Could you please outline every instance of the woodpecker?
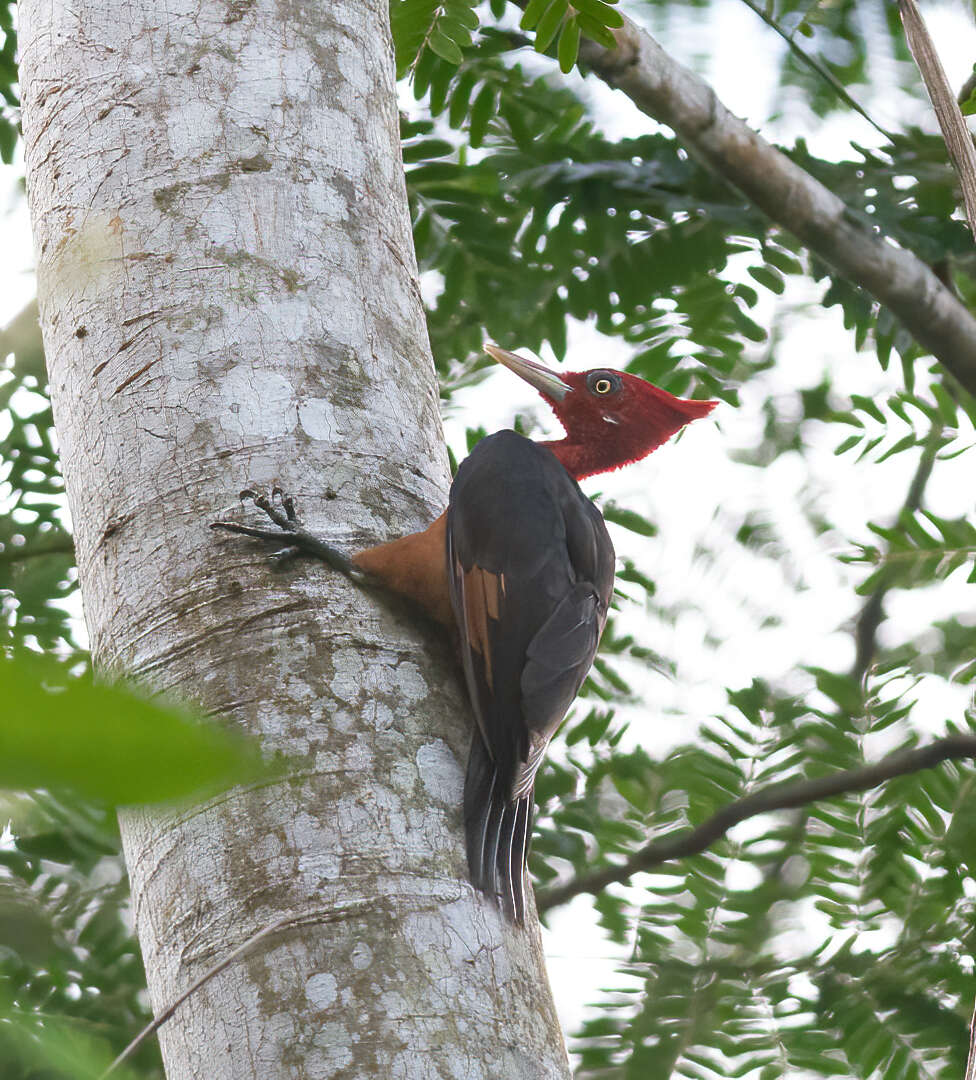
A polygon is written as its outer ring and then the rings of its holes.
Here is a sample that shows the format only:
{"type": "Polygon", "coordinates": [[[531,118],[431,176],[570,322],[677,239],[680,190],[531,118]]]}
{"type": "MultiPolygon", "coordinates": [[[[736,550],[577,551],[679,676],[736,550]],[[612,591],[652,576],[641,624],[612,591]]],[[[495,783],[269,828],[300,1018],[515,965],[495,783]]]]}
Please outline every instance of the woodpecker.
{"type": "Polygon", "coordinates": [[[537,443],[507,429],[482,439],[460,466],[451,487],[448,507],[426,530],[347,556],[300,528],[291,499],[283,498],[280,507],[263,496],[245,491],[279,528],[256,528],[225,521],[211,523],[214,528],[285,543],[284,556],[302,552],[321,558],[357,582],[381,585],[412,600],[456,635],[466,685],[476,720],[464,787],[464,822],[468,865],[473,886],[496,900],[515,924],[524,923],[526,862],[532,826],[534,780],[549,743],[560,726],[592,664],[607,617],[614,581],[614,550],[601,513],[579,488],[578,480],[641,460],[692,420],[708,415],[716,401],[680,399],[629,373],[603,368],[561,374],[495,345],[485,345],[486,353],[537,389],[566,432],[562,439],[537,443]]]}

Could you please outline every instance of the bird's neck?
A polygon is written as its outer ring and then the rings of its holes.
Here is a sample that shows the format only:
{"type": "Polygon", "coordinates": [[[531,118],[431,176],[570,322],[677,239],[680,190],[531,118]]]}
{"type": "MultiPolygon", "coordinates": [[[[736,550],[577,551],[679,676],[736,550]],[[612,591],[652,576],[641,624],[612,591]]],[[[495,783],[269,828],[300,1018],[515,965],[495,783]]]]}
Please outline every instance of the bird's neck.
{"type": "Polygon", "coordinates": [[[579,481],[589,476],[613,470],[638,459],[639,453],[632,456],[621,455],[616,448],[605,447],[602,455],[598,444],[576,442],[567,437],[560,440],[543,441],[539,444],[550,450],[575,480],[579,481]]]}
{"type": "Polygon", "coordinates": [[[646,384],[645,398],[636,414],[632,410],[630,416],[621,411],[612,416],[577,410],[576,416],[553,408],[567,435],[563,438],[540,443],[550,450],[576,480],[611,471],[644,459],[692,420],[707,415],[717,402],[677,398],[664,391],[646,384]]]}

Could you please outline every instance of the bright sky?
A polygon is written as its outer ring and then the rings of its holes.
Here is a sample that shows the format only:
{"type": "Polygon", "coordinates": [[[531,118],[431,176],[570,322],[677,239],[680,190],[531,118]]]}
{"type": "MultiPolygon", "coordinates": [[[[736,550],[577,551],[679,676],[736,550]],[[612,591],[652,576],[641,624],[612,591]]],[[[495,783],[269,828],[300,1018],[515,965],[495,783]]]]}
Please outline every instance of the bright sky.
{"type": "MultiPolygon", "coordinates": [[[[668,630],[647,621],[636,603],[623,617],[640,631],[642,643],[682,660],[677,681],[643,670],[628,671],[647,704],[631,710],[631,736],[657,754],[690,737],[697,722],[724,708],[726,687],[742,686],[758,675],[777,680],[804,663],[844,670],[853,659],[850,633],[839,626],[856,611],[850,574],[833,556],[846,548],[845,538],[863,539],[866,518],[888,524],[903,499],[916,454],[897,455],[884,465],[853,466],[853,458],[835,456],[836,431],[814,432],[814,448],[804,461],[787,454],[762,471],[732,462],[729,449],[754,447],[761,429],[760,405],[768,393],[817,384],[828,369],[840,391],[886,396],[896,387],[896,375],[885,376],[870,355],[855,356],[836,310],[787,318],[776,369],[743,388],[740,409],[722,406],[636,468],[587,482],[587,490],[605,492],[662,525],[660,536],[648,541],[613,528],[615,545],[656,578],[661,596],[690,601],[690,611],[668,630]],[[728,541],[746,513],[757,514],[775,526],[790,554],[788,563],[748,555],[728,541]],[[842,533],[825,541],[814,537],[795,508],[804,482],[829,495],[830,514],[842,533]],[[755,612],[775,608],[783,596],[778,627],[760,629],[755,612]],[[720,552],[713,565],[694,556],[701,544],[720,552]],[[784,586],[784,575],[800,577],[808,587],[800,593],[784,586]],[[707,632],[724,642],[716,651],[702,647],[707,632]],[[689,718],[678,725],[674,712],[689,718]]],[[[740,0],[724,0],[704,26],[699,11],[675,8],[666,43],[686,63],[696,56],[714,57],[707,75],[726,104],[768,133],[805,136],[815,153],[845,156],[851,138],[868,145],[878,141],[874,131],[859,119],[806,128],[767,119],[776,112],[774,73],[782,43],[759,28],[756,17],[740,0]]],[[[554,990],[565,1029],[574,1030],[601,987],[624,984],[584,898],[553,917],[553,930],[544,935],[554,990]]],[[[0,326],[34,295],[30,231],[14,168],[0,172],[0,229],[5,257],[0,264],[0,326]]],[[[446,420],[447,437],[457,453],[463,451],[465,422],[475,415],[490,430],[510,426],[515,412],[531,414],[555,431],[532,389],[500,370],[483,385],[459,393],[446,420]]],[[[961,85],[976,58],[976,31],[962,1],[922,5],[953,86],[961,85]]],[[[891,597],[885,634],[898,641],[959,606],[954,582],[921,595],[901,593],[891,597]]],[[[926,496],[929,508],[947,517],[971,511],[971,453],[940,466],[926,496]]],[[[609,135],[635,134],[653,128],[629,103],[591,81],[585,89],[609,135]]],[[[930,677],[920,689],[926,705],[916,718],[934,733],[967,704],[968,693],[930,677]]],[[[569,367],[620,366],[627,353],[582,325],[572,330],[569,367]]],[[[906,122],[906,102],[895,95],[869,104],[879,122],[896,128],[906,122]]],[[[809,292],[793,283],[782,303],[810,300],[809,292]]],[[[928,122],[920,110],[911,120],[928,122]]]]}

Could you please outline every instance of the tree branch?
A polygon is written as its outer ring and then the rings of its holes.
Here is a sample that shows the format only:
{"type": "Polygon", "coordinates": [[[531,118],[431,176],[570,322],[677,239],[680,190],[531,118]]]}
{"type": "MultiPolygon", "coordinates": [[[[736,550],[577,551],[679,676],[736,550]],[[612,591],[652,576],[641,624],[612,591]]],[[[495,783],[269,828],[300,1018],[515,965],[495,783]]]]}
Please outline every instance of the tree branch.
{"type": "Polygon", "coordinates": [[[184,1002],[213,978],[251,950],[264,939],[283,930],[312,925],[322,925],[360,914],[374,905],[361,901],[348,904],[335,908],[287,915],[258,930],[195,980],[190,986],[143,1028],[97,1079],[104,1080],[135,1052],[141,1044],[167,1022],[184,1002]]]}
{"type": "Polygon", "coordinates": [[[561,905],[581,894],[598,894],[611,884],[628,882],[634,874],[646,871],[665,862],[701,853],[736,825],[752,817],[772,811],[795,808],[839,795],[867,790],[895,777],[934,767],[944,761],[976,757],[976,735],[956,735],[937,740],[922,748],[894,753],[874,764],[807,780],[785,782],[772,785],[730,803],[698,826],[647,844],[620,865],[577,877],[562,885],[539,893],[535,902],[540,913],[561,905]]]}
{"type": "Polygon", "coordinates": [[[728,111],[705,82],[673,59],[646,33],[626,18],[623,27],[614,32],[618,47],[609,50],[587,39],[580,44],[580,61],[611,86],[624,92],[642,112],[674,129],[689,150],[739,190],[753,203],[850,281],[860,286],[897,316],[922,347],[936,357],[971,393],[976,393],[976,320],[924,262],[908,251],[895,245],[849,213],[843,201],[728,111]]]}
{"type": "Polygon", "coordinates": [[[57,534],[21,545],[17,545],[0,543],[0,565],[16,563],[34,558],[56,554],[74,554],[74,544],[72,535],[66,534],[57,534]]]}
{"type": "Polygon", "coordinates": [[[949,156],[960,183],[966,215],[971,231],[976,237],[976,149],[958,103],[950,88],[947,77],[929,32],[914,0],[899,0],[899,11],[910,50],[922,77],[937,118],[949,156]]]}
{"type": "Polygon", "coordinates": [[[829,85],[837,96],[888,140],[892,142],[892,135],[877,122],[869,114],[848,92],[842,82],[822,63],[803,49],[796,41],[793,34],[788,32],[762,7],[754,0],[742,0],[749,8],[784,41],[800,62],[805,64],[829,85]]]}
{"type": "Polygon", "coordinates": [[[976,1080],[976,1007],[974,1007],[974,1011],[970,1021],[969,1029],[970,1033],[970,1039],[964,1080],[976,1080]]]}
{"type": "MultiPolygon", "coordinates": [[[[892,572],[890,567],[886,567],[879,576],[876,588],[868,597],[856,619],[854,633],[856,652],[851,677],[860,682],[864,679],[873,661],[877,648],[876,634],[884,618],[884,601],[891,586],[892,572]]],[[[937,418],[933,422],[922,449],[918,464],[896,522],[906,513],[913,514],[920,508],[926,485],[931,475],[940,446],[944,424],[937,418]]]]}

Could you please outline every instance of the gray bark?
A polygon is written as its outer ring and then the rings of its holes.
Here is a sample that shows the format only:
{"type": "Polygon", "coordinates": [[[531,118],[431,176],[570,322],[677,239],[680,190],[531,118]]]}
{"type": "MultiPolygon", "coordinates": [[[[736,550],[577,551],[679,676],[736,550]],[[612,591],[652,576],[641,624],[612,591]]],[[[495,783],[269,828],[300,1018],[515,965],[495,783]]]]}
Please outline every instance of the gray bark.
{"type": "Polygon", "coordinates": [[[515,931],[466,884],[459,811],[470,720],[446,640],[411,612],[357,591],[327,568],[306,562],[273,573],[261,545],[213,535],[208,520],[235,513],[241,486],[279,484],[295,497],[307,527],[352,548],[425,525],[443,508],[449,478],[411,240],[399,147],[386,0],[306,5],[257,0],[151,2],[26,0],[21,4],[22,84],[28,188],[38,256],[40,311],[87,620],[98,667],[192,699],[230,724],[259,733],[266,751],[295,757],[286,776],[185,809],[123,815],[124,844],[152,1002],[158,1012],[212,964],[261,928],[293,915],[294,921],[194,993],[159,1033],[169,1078],[563,1077],[568,1067],[544,972],[537,927],[515,931]]]}

